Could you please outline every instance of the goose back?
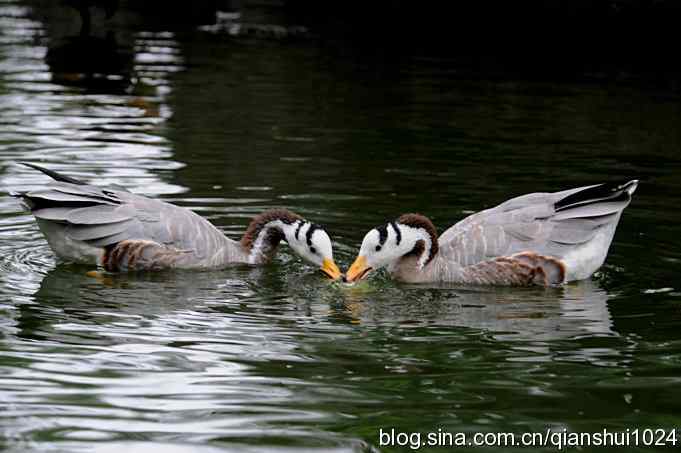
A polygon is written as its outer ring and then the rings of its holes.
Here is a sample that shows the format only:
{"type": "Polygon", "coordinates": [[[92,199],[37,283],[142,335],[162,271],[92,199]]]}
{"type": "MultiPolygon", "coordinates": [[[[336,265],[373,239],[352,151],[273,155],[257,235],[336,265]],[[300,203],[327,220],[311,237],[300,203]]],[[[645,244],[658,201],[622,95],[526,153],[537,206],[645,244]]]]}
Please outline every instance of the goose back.
{"type": "Polygon", "coordinates": [[[628,205],[637,186],[637,180],[621,184],[604,184],[582,187],[554,193],[533,193],[514,198],[494,207],[469,216],[445,231],[439,238],[440,252],[443,259],[465,267],[503,256],[507,256],[526,251],[563,260],[568,268],[567,280],[585,278],[595,271],[603,263],[623,209],[628,205]]]}
{"type": "Polygon", "coordinates": [[[242,260],[244,252],[239,244],[229,239],[209,222],[188,209],[120,190],[70,182],[54,181],[44,188],[24,193],[21,196],[36,218],[50,245],[60,257],[71,261],[92,262],[93,258],[101,259],[102,249],[110,248],[123,241],[136,240],[152,241],[162,246],[191,254],[183,259],[184,267],[199,267],[217,264],[220,260],[231,261],[242,260]]]}

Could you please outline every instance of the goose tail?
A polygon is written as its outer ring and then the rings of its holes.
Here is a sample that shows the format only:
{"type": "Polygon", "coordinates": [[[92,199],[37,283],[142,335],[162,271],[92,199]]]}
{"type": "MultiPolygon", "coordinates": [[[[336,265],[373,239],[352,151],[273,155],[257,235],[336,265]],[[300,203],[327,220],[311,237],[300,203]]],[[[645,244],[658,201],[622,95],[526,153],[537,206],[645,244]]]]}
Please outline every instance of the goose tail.
{"type": "Polygon", "coordinates": [[[558,220],[574,218],[583,218],[607,216],[613,214],[619,214],[629,203],[638,185],[639,180],[631,180],[624,183],[606,183],[594,186],[587,187],[582,190],[574,192],[555,202],[554,206],[556,213],[553,220],[558,220]]]}

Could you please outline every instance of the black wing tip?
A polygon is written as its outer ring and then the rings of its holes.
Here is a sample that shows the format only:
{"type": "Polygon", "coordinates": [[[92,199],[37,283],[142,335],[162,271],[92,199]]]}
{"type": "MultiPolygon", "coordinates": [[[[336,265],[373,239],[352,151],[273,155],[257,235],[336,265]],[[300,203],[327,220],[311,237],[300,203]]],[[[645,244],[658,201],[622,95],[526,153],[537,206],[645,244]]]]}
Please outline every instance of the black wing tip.
{"type": "Polygon", "coordinates": [[[636,190],[640,181],[638,179],[634,179],[627,182],[622,185],[622,189],[626,190],[629,194],[629,195],[633,195],[633,194],[636,190]]]}
{"type": "Polygon", "coordinates": [[[88,185],[84,182],[76,179],[59,173],[36,164],[29,162],[19,162],[20,164],[39,171],[57,181],[64,182],[76,185],[88,185]]]}
{"type": "Polygon", "coordinates": [[[621,201],[621,199],[629,199],[633,194],[637,188],[639,181],[637,178],[626,182],[611,182],[599,184],[579,191],[571,194],[555,203],[554,207],[558,211],[577,205],[586,204],[597,201],[602,201],[606,200],[615,201],[621,201]]]}
{"type": "Polygon", "coordinates": [[[603,192],[618,192],[624,190],[628,191],[632,191],[636,189],[637,184],[639,183],[639,179],[635,179],[624,182],[620,181],[616,182],[608,182],[597,185],[585,190],[597,190],[603,192]]]}
{"type": "Polygon", "coordinates": [[[630,197],[637,189],[639,182],[638,178],[625,182],[609,183],[605,183],[593,188],[599,188],[604,194],[607,190],[609,192],[614,196],[626,192],[630,197]]]}
{"type": "Polygon", "coordinates": [[[18,162],[19,164],[39,171],[44,173],[48,172],[52,172],[49,170],[41,166],[34,163],[22,161],[23,162],[18,162]]]}

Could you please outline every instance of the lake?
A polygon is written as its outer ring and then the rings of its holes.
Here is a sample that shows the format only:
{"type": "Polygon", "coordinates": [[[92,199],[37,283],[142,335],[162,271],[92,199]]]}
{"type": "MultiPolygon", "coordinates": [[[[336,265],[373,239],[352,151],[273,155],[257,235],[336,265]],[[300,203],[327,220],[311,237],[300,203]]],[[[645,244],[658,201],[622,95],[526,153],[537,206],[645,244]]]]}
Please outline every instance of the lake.
{"type": "Polygon", "coordinates": [[[302,28],[271,26],[267,14],[176,32],[130,28],[115,46],[105,39],[55,47],[58,32],[22,1],[2,0],[0,7],[0,313],[0,447],[10,451],[120,452],[315,451],[397,451],[382,444],[378,432],[497,432],[592,431],[680,427],[681,421],[681,96],[629,78],[585,77],[554,82],[527,77],[484,77],[452,58],[424,55],[382,56],[318,38],[302,28]],[[254,215],[269,207],[285,206],[324,226],[333,239],[336,261],[346,270],[368,229],[409,211],[429,215],[440,232],[469,214],[524,193],[637,178],[642,182],[622,218],[605,265],[592,279],[555,288],[486,288],[398,284],[382,273],[354,287],[330,282],[284,246],[273,264],[261,268],[239,266],[219,271],[86,276],[92,268],[59,263],[31,217],[5,190],[25,190],[45,184],[47,178],[16,163],[32,161],[96,184],[116,184],[193,209],[236,240],[254,215]],[[83,64],[107,69],[114,76],[82,79],[83,64]]]}

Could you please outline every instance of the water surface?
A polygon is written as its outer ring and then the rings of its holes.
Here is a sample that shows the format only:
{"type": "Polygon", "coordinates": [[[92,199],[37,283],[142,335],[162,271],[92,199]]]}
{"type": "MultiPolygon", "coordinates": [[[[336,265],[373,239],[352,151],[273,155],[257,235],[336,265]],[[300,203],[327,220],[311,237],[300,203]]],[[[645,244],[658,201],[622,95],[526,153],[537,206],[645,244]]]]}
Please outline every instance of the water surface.
{"type": "Polygon", "coordinates": [[[554,190],[611,180],[637,178],[643,180],[619,227],[606,265],[593,279],[552,289],[469,288],[398,285],[382,274],[353,288],[329,282],[284,247],[274,264],[261,268],[237,267],[215,272],[85,276],[89,269],[57,262],[34,222],[14,198],[0,195],[0,444],[10,451],[378,451],[378,428],[408,431],[544,431],[547,427],[579,431],[681,426],[681,226],[681,128],[679,96],[617,81],[541,82],[462,75],[456,60],[412,55],[393,61],[323,42],[297,28],[295,38],[267,27],[267,14],[248,26],[263,33],[242,33],[229,24],[179,32],[131,27],[118,42],[121,62],[114,76],[98,80],[80,80],[78,68],[54,65],[55,33],[26,2],[0,1],[0,188],[20,191],[45,183],[47,178],[15,163],[30,160],[98,184],[114,183],[194,209],[233,238],[238,238],[253,215],[269,207],[285,206],[325,226],[334,239],[336,259],[343,268],[350,264],[366,230],[410,210],[429,215],[441,231],[468,214],[526,192],[554,190]]]}

